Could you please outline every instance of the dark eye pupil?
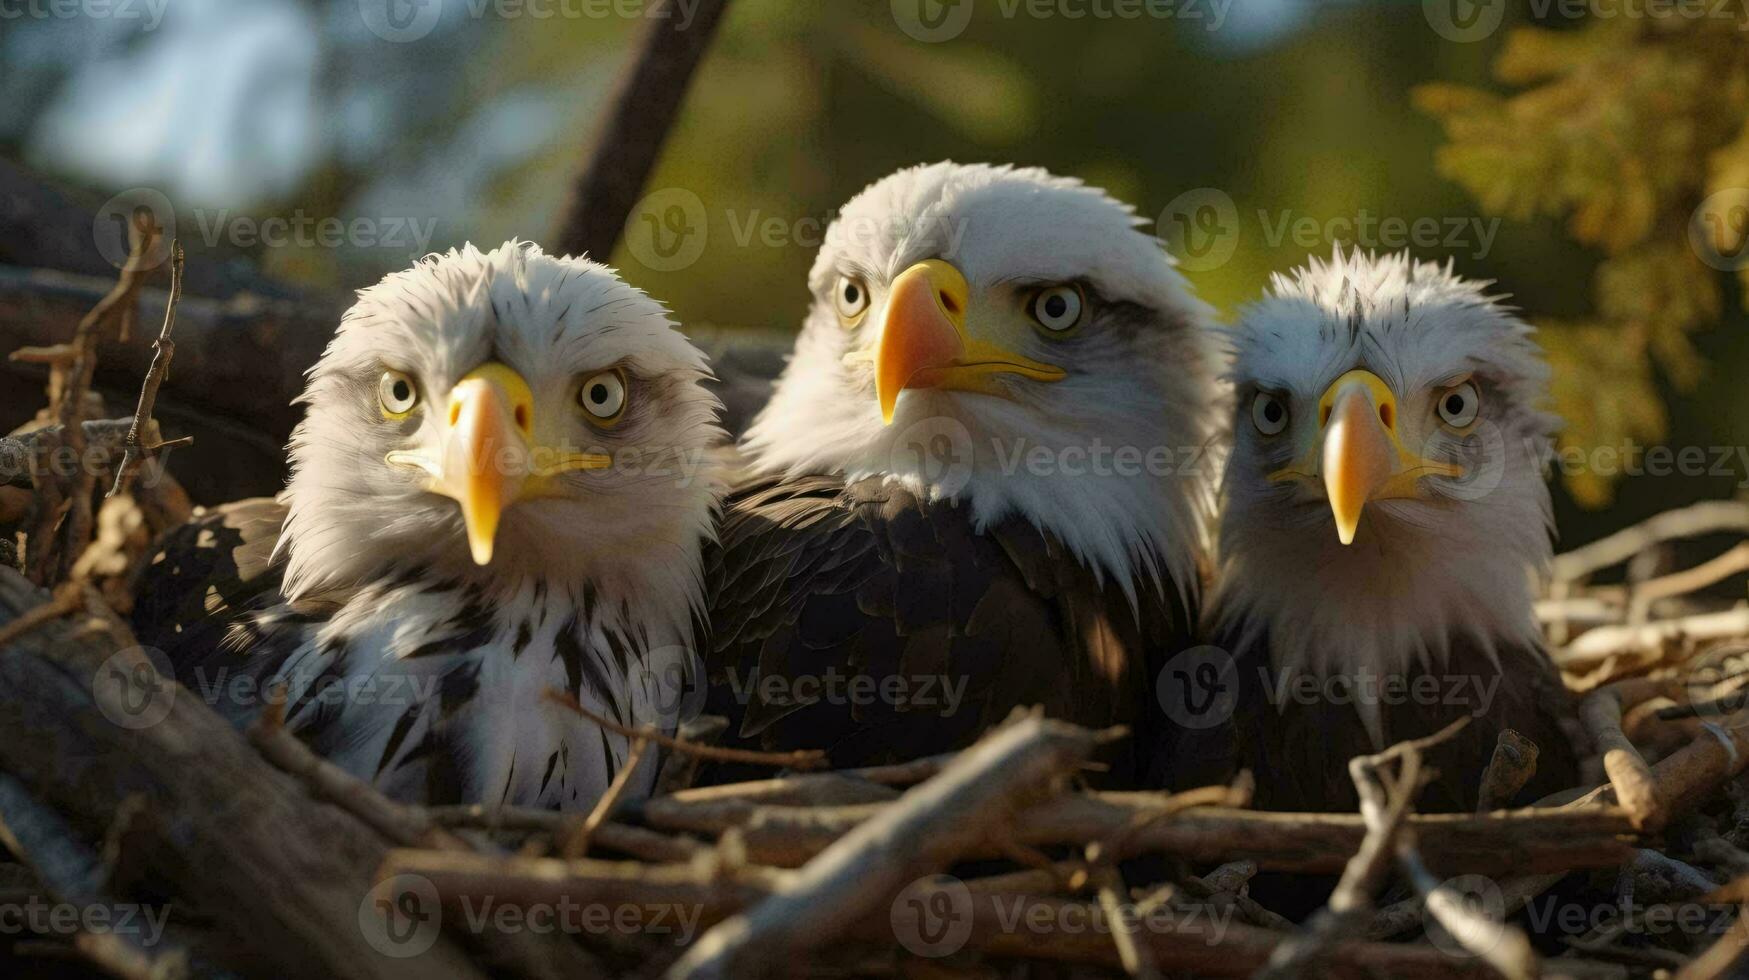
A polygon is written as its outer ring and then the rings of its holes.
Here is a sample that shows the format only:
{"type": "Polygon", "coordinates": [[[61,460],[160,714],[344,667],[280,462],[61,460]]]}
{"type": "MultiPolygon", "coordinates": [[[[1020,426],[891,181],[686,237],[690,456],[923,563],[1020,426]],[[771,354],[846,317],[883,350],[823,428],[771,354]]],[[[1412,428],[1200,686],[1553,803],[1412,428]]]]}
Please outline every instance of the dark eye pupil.
{"type": "Polygon", "coordinates": [[[597,383],[590,390],[590,397],[593,402],[597,404],[605,404],[608,399],[608,390],[604,384],[597,383]]]}
{"type": "Polygon", "coordinates": [[[1283,409],[1277,402],[1269,402],[1264,407],[1263,412],[1265,419],[1272,423],[1280,421],[1283,415],[1283,409]]]}
{"type": "Polygon", "coordinates": [[[1459,394],[1454,394],[1448,396],[1446,404],[1448,413],[1455,415],[1461,414],[1465,405],[1465,399],[1459,394]]]}
{"type": "Polygon", "coordinates": [[[1068,303],[1061,295],[1054,295],[1046,299],[1045,310],[1048,317],[1055,318],[1062,317],[1067,311],[1068,303]]]}
{"type": "Polygon", "coordinates": [[[847,283],[843,292],[847,304],[853,305],[857,303],[860,296],[860,292],[857,286],[853,283],[847,283]]]}
{"type": "Polygon", "coordinates": [[[394,399],[398,402],[405,401],[410,398],[411,393],[407,382],[398,380],[394,384],[392,391],[394,399]]]}

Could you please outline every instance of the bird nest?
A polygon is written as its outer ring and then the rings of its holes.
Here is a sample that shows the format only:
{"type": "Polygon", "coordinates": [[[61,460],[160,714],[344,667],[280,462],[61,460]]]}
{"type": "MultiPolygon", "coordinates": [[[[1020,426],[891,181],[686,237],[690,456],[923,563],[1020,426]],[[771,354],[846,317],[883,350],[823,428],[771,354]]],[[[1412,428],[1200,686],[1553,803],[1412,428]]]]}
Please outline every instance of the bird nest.
{"type": "Polygon", "coordinates": [[[135,259],[69,345],[15,354],[51,365],[50,406],[32,432],[0,441],[6,488],[29,495],[0,579],[0,817],[14,863],[0,865],[0,925],[14,966],[146,978],[220,973],[297,977],[838,974],[983,975],[1045,961],[1084,974],[1488,976],[1728,976],[1749,938],[1740,912],[1749,895],[1749,732],[1741,723],[1749,606],[1692,597],[1749,568],[1749,541],[1691,568],[1604,587],[1590,580],[1679,539],[1723,533],[1749,538],[1749,503],[1717,501],[1665,514],[1556,559],[1539,612],[1584,724],[1574,738],[1593,781],[1524,809],[1499,809],[1534,773],[1536,747],[1508,732],[1472,775],[1485,802],[1477,814],[1417,814],[1414,802],[1429,773],[1423,753],[1460,726],[1350,761],[1361,812],[1331,814],[1255,812],[1247,781],[1186,792],[1096,792],[1082,779],[1097,748],[1125,733],[1090,731],[1023,712],[962,752],[885,767],[834,771],[820,752],[767,756],[636,729],[633,751],[665,754],[658,794],[634,801],[617,781],[589,813],[401,805],[313,754],[269,712],[246,734],[234,732],[132,640],[125,618],[151,536],[188,517],[187,500],[162,471],[152,402],[171,360],[180,253],[156,353],[133,418],[94,419],[88,393],[100,333],[126,328],[156,228],[135,227],[135,259]],[[1258,874],[1334,877],[1328,904],[1299,924],[1252,897],[1258,874]],[[771,765],[770,780],[693,788],[691,772],[705,759],[771,765]]]}

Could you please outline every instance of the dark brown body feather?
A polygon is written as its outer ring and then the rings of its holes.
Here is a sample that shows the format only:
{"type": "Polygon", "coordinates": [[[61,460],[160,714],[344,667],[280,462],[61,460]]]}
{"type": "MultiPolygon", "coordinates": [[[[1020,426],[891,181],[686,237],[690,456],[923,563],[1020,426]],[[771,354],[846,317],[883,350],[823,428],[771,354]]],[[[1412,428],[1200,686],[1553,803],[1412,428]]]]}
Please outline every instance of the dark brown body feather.
{"type": "MultiPolygon", "coordinates": [[[[1465,715],[1473,718],[1456,736],[1425,753],[1435,777],[1415,801],[1421,812],[1469,812],[1477,807],[1481,779],[1501,732],[1510,727],[1535,742],[1540,750],[1536,774],[1513,802],[1520,806],[1579,783],[1578,761],[1565,726],[1575,724],[1572,707],[1553,665],[1542,649],[1506,646],[1496,649],[1497,665],[1477,640],[1463,635],[1452,640],[1448,656],[1430,671],[1415,667],[1401,673],[1399,691],[1379,705],[1385,745],[1431,735],[1465,715]]],[[[1257,781],[1256,805],[1262,809],[1297,811],[1355,811],[1359,801],[1346,765],[1351,757],[1377,752],[1356,708],[1330,683],[1309,678],[1295,690],[1294,678],[1271,668],[1267,645],[1240,641],[1243,631],[1234,627],[1213,641],[1233,653],[1239,697],[1234,715],[1232,752],[1239,767],[1252,769],[1257,781]]]]}
{"type": "MultiPolygon", "coordinates": [[[[1026,520],[1013,517],[978,534],[965,507],[922,501],[898,485],[872,478],[847,485],[835,477],[756,481],[730,496],[718,548],[707,559],[709,712],[730,718],[729,743],[766,750],[824,748],[834,766],[861,766],[909,759],[964,747],[1019,706],[1040,705],[1048,715],[1090,726],[1127,725],[1147,731],[1158,723],[1153,684],[1155,664],[1189,642],[1186,624],[1194,621],[1174,584],[1136,583],[1137,609],[1114,582],[1102,584],[1055,541],[1026,520]],[[823,687],[816,697],[812,678],[841,679],[837,697],[823,687]]],[[[1115,782],[1133,781],[1135,741],[1128,741],[1112,760],[1115,782]]],[[[727,779],[751,774],[717,770],[710,778],[727,779]]]]}
{"type": "Polygon", "coordinates": [[[284,564],[272,561],[287,508],[272,498],[251,498],[207,509],[179,527],[169,530],[156,544],[151,558],[140,573],[132,624],[141,644],[164,651],[180,670],[218,650],[227,631],[239,614],[279,602],[284,564]]]}

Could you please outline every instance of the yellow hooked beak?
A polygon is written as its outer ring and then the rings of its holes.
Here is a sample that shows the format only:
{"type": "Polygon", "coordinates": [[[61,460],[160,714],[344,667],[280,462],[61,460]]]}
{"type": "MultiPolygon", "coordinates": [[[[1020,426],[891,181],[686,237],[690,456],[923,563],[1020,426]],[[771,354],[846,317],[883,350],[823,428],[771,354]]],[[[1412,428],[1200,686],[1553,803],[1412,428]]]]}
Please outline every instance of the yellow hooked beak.
{"type": "Polygon", "coordinates": [[[901,390],[938,387],[992,394],[1003,393],[993,376],[1007,373],[1047,382],[1060,380],[1067,375],[1062,368],[1032,360],[994,344],[969,337],[964,327],[971,294],[966,278],[953,264],[933,258],[908,268],[892,284],[875,356],[876,391],[884,423],[891,423],[901,390]]]}
{"type": "Polygon", "coordinates": [[[1418,496],[1420,478],[1431,475],[1461,476],[1464,470],[1459,465],[1426,459],[1405,449],[1398,435],[1398,401],[1383,380],[1370,371],[1354,369],[1331,383],[1319,400],[1321,446],[1315,445],[1309,459],[1269,475],[1272,482],[1321,476],[1342,545],[1352,544],[1366,503],[1373,500],[1418,496]]]}
{"type": "Polygon", "coordinates": [[[534,399],[527,381],[516,371],[501,363],[486,363],[469,373],[453,387],[441,424],[443,432],[441,461],[430,461],[418,452],[396,451],[386,456],[389,463],[416,466],[432,474],[429,490],[453,498],[460,505],[472,557],[478,565],[492,562],[496,535],[503,512],[516,501],[540,494],[548,477],[572,470],[606,468],[612,460],[604,455],[553,451],[533,446],[534,399]]]}

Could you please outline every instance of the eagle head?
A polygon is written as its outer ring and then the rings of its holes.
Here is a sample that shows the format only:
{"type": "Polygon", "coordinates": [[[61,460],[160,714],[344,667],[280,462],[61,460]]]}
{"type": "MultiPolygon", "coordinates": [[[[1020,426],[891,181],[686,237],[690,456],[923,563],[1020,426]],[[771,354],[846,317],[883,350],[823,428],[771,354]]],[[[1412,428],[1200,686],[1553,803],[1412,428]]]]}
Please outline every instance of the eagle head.
{"type": "Polygon", "coordinates": [[[718,399],[703,387],[707,364],[657,303],[602,265],[580,258],[547,256],[532,244],[513,241],[486,253],[470,246],[431,256],[361,292],[311,375],[302,399],[307,411],[291,442],[292,475],[284,497],[290,511],[281,545],[288,558],[286,591],[292,598],[401,572],[513,587],[536,581],[587,583],[603,598],[634,602],[646,594],[682,608],[696,600],[699,544],[710,532],[721,480],[712,449],[720,440],[718,399]]]}
{"type": "Polygon", "coordinates": [[[791,361],[743,443],[760,470],[785,474],[838,473],[851,480],[877,475],[901,481],[925,498],[967,503],[978,526],[1018,514],[1061,539],[1084,564],[1123,583],[1166,570],[1181,584],[1190,582],[1213,483],[1202,462],[1215,383],[1203,328],[1208,313],[1154,237],[1141,230],[1133,209],[1094,187],[1038,169],[946,163],[904,169],[873,184],[845,205],[829,230],[809,277],[812,303],[791,361]]]}
{"type": "Polygon", "coordinates": [[[1467,633],[1485,642],[1537,642],[1527,573],[1550,559],[1551,503],[1543,471],[1557,419],[1542,410],[1549,371],[1526,323],[1484,290],[1489,283],[1463,280],[1447,266],[1414,261],[1405,254],[1377,256],[1338,249],[1331,258],[1274,278],[1268,295],[1242,311],[1230,335],[1236,403],[1232,448],[1223,485],[1218,550],[1220,615],[1268,627],[1275,659],[1330,672],[1368,665],[1397,672],[1409,658],[1436,655],[1456,636],[1467,633]]]}

